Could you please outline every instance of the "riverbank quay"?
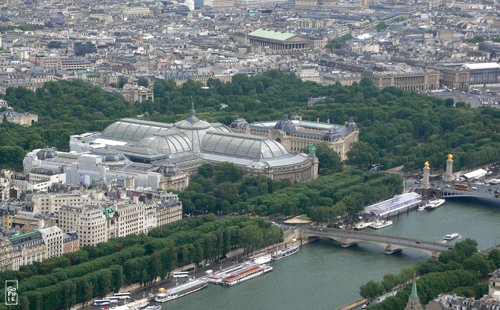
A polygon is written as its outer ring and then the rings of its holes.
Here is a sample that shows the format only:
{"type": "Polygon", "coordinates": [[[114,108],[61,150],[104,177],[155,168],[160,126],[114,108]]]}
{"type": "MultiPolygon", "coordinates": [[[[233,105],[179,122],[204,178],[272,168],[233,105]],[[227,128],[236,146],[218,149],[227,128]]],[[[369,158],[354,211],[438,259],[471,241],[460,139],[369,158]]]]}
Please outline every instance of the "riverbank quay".
{"type": "MultiPolygon", "coordinates": [[[[201,277],[205,276],[207,270],[211,270],[216,271],[229,268],[249,259],[250,257],[257,256],[264,253],[273,252],[290,246],[299,244],[298,237],[298,233],[293,230],[287,229],[284,232],[284,239],[281,243],[274,244],[245,255],[243,248],[234,249],[227,254],[225,259],[218,262],[213,262],[205,263],[203,267],[197,268],[195,263],[188,264],[177,268],[171,271],[171,273],[185,271],[189,272],[189,277],[201,277]]],[[[155,282],[144,285],[137,283],[127,286],[121,287],[120,292],[127,292],[131,293],[131,297],[127,302],[135,301],[157,294],[161,288],[168,289],[180,285],[187,281],[186,279],[167,278],[162,280],[158,277],[155,282]]],[[[100,298],[95,298],[84,305],[80,304],[76,305],[71,308],[72,310],[89,309],[100,309],[100,307],[93,306],[93,301],[100,298]]]]}
{"type": "Polygon", "coordinates": [[[364,298],[361,298],[351,303],[345,305],[337,309],[338,310],[352,310],[357,308],[365,304],[368,301],[364,298]]]}

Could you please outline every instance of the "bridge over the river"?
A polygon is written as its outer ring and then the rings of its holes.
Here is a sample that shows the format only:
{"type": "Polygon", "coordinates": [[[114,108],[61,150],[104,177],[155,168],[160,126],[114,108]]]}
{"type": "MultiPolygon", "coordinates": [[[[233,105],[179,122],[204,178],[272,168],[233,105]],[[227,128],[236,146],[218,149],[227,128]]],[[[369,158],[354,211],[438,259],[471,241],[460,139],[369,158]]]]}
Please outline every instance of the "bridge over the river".
{"type": "Polygon", "coordinates": [[[391,254],[402,251],[403,248],[412,248],[424,251],[433,257],[437,257],[441,253],[453,249],[452,245],[415,239],[376,234],[359,232],[359,231],[344,230],[327,228],[302,228],[300,231],[303,237],[316,237],[333,239],[339,243],[343,247],[348,247],[356,244],[362,241],[367,241],[373,243],[384,245],[386,254],[391,254]]]}

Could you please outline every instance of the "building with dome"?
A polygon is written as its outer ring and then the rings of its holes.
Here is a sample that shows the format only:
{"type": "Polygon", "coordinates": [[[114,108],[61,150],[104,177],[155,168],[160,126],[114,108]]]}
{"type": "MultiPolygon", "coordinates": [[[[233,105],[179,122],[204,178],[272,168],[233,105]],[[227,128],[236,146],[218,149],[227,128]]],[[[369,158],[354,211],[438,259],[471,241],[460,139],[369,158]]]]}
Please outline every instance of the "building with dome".
{"type": "Polygon", "coordinates": [[[38,121],[38,115],[29,113],[21,113],[17,112],[11,107],[6,107],[6,111],[0,112],[0,124],[4,121],[14,123],[25,126],[31,126],[32,124],[33,123],[38,121]]]}
{"type": "Polygon", "coordinates": [[[359,141],[359,130],[356,123],[352,120],[347,122],[343,125],[332,124],[328,121],[327,123],[306,121],[302,120],[302,117],[297,114],[293,114],[290,118],[285,114],[281,120],[264,122],[258,122],[249,124],[246,120],[241,118],[236,120],[231,123],[230,128],[234,131],[251,135],[264,136],[271,140],[276,141],[282,145],[288,151],[293,152],[297,152],[309,146],[321,143],[325,143],[338,153],[342,160],[347,160],[347,153],[350,149],[353,143],[359,141]]]}
{"type": "Polygon", "coordinates": [[[66,175],[66,184],[75,186],[114,182],[128,188],[172,189],[183,190],[189,186],[189,177],[203,163],[217,164],[227,162],[233,163],[249,175],[261,175],[276,179],[287,179],[294,183],[317,178],[318,173],[318,161],[314,154],[306,154],[288,150],[278,139],[270,139],[266,137],[239,133],[220,123],[211,123],[198,119],[193,107],[190,116],[185,119],[172,124],[125,118],[110,125],[101,132],[86,133],[70,137],[70,152],[61,152],[50,149],[34,150],[26,155],[23,163],[25,175],[40,169],[61,171],[66,175]]]}

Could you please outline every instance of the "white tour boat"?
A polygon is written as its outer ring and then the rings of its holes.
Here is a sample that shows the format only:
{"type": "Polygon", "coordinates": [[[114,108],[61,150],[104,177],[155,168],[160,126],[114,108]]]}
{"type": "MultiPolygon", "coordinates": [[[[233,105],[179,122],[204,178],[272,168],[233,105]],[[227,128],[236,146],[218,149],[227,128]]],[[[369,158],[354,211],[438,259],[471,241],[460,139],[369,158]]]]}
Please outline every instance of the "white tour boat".
{"type": "Polygon", "coordinates": [[[461,237],[461,235],[460,234],[455,232],[455,233],[445,235],[443,239],[446,241],[450,241],[461,237]]]}
{"type": "Polygon", "coordinates": [[[387,227],[393,224],[394,223],[390,220],[378,220],[376,221],[369,226],[374,229],[379,229],[387,227]]]}
{"type": "Polygon", "coordinates": [[[195,292],[204,288],[208,285],[206,280],[202,279],[195,279],[181,285],[166,290],[164,289],[160,289],[160,293],[155,296],[155,301],[161,303],[170,301],[181,297],[195,292]]]}
{"type": "Polygon", "coordinates": [[[444,204],[447,201],[444,199],[433,199],[435,200],[431,200],[426,204],[425,205],[425,209],[430,210],[437,208],[444,204]]]}

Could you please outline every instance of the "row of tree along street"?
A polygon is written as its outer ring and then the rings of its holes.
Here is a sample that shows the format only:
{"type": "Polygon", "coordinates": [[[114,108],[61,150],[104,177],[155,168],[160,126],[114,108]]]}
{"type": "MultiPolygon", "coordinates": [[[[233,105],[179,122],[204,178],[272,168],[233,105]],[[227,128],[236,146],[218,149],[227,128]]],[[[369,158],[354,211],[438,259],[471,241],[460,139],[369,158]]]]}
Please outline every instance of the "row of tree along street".
{"type": "MultiPolygon", "coordinates": [[[[242,217],[234,217],[216,220],[214,216],[208,216],[188,218],[175,223],[156,228],[147,235],[133,235],[122,238],[116,238],[93,247],[84,247],[79,251],[21,267],[19,271],[6,271],[0,273],[0,282],[13,279],[19,280],[20,308],[33,310],[66,309],[78,303],[86,302],[95,297],[103,297],[112,291],[117,292],[122,286],[137,283],[147,284],[155,281],[158,277],[163,279],[176,267],[192,263],[208,262],[222,258],[233,248],[243,248],[248,253],[258,248],[281,242],[283,237],[281,228],[261,219],[242,217]]],[[[4,291],[0,290],[0,299],[5,296],[4,291]]]]}

